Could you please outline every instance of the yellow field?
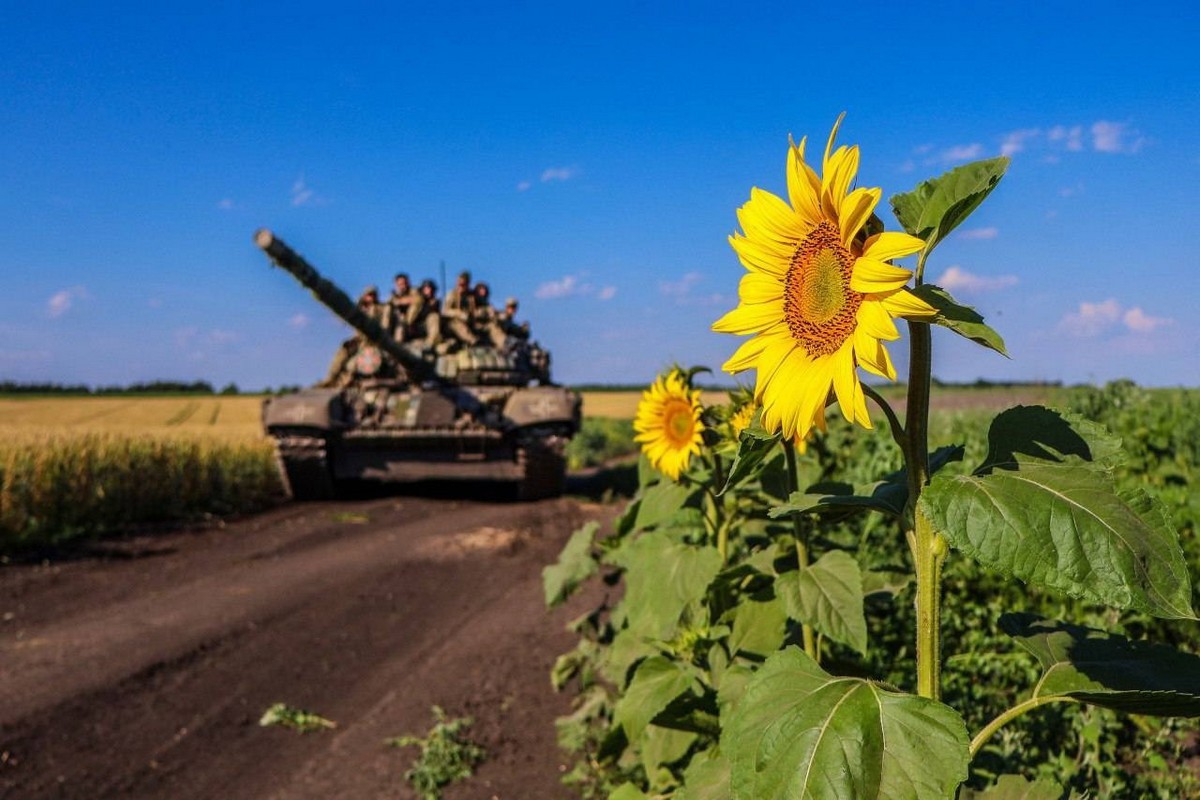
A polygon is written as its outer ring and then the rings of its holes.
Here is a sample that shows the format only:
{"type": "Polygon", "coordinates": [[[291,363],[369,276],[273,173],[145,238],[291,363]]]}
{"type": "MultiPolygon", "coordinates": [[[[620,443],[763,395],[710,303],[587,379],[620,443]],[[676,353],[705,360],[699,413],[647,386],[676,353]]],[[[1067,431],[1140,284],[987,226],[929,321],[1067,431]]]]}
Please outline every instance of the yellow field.
{"type": "MultiPolygon", "coordinates": [[[[258,396],[213,397],[155,397],[113,396],[109,397],[60,397],[0,398],[0,441],[65,433],[144,434],[159,436],[217,437],[227,440],[261,439],[260,410],[262,398],[258,396]]],[[[584,412],[586,416],[622,419],[633,419],[641,392],[584,392],[584,412]]],[[[705,392],[702,399],[706,405],[726,402],[728,398],[724,392],[705,392]]]]}
{"type": "MultiPolygon", "coordinates": [[[[621,419],[632,419],[636,413],[636,407],[643,393],[634,391],[620,392],[584,392],[583,412],[584,416],[621,419]]],[[[728,403],[728,393],[707,391],[702,393],[702,402],[707,406],[728,403]]]]}
{"type": "Polygon", "coordinates": [[[127,435],[142,434],[197,437],[218,437],[224,440],[247,440],[261,438],[260,413],[262,397],[250,396],[222,397],[113,397],[68,397],[0,398],[0,441],[10,441],[37,435],[94,433],[127,435]]]}

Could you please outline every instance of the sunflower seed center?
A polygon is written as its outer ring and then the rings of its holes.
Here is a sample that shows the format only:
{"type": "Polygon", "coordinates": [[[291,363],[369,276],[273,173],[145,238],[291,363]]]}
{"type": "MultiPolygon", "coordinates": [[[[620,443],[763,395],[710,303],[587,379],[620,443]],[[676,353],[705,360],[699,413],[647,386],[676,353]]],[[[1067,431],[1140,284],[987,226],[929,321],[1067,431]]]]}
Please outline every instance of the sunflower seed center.
{"type": "Polygon", "coordinates": [[[855,329],[857,312],[864,295],[849,288],[855,257],[842,245],[838,229],[831,221],[824,220],[815,226],[799,244],[792,256],[785,280],[784,316],[793,337],[811,357],[826,356],[836,352],[855,329]]]}
{"type": "Polygon", "coordinates": [[[677,448],[690,444],[693,434],[695,421],[692,407],[689,403],[678,400],[672,400],[667,403],[663,413],[664,423],[664,431],[667,437],[677,448]]]}

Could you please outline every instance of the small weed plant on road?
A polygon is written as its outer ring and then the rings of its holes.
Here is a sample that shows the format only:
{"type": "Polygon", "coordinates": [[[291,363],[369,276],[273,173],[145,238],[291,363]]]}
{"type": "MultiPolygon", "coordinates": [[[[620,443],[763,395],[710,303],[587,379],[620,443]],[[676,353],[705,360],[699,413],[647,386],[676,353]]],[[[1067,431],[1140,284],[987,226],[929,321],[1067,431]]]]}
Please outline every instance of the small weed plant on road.
{"type": "Polygon", "coordinates": [[[1186,451],[1178,463],[1145,484],[1128,481],[1127,461],[1146,449],[1140,442],[1126,444],[1100,422],[1109,395],[1073,395],[1090,413],[1028,405],[1003,410],[974,438],[972,426],[949,426],[966,441],[930,446],[932,329],[937,327],[1005,356],[1004,341],[977,313],[925,279],[927,262],[939,244],[986,199],[1009,167],[1005,157],[966,164],[889,201],[902,230],[888,230],[876,213],[882,191],[855,186],[859,148],[836,145],[836,124],[819,164],[809,166],[804,140],[786,150],[786,199],[754,188],[731,243],[743,267],[738,303],[713,329],[746,337],[723,367],[730,373],[756,369],[756,385],[725,405],[705,405],[692,385],[697,370],[671,369],[646,392],[634,423],[643,450],[638,494],[607,537],[594,524],[577,531],[544,577],[546,601],[554,607],[598,573],[623,591],[572,624],[581,641],[554,666],[553,683],[579,689],[575,713],[559,722],[560,740],[582,757],[569,779],[590,796],[679,800],[841,798],[1061,797],[1076,789],[1100,796],[1178,796],[1195,788],[1194,776],[1163,777],[1190,734],[1176,721],[1200,716],[1200,658],[1175,646],[1196,639],[1192,584],[1179,529],[1195,553],[1194,515],[1149,493],[1189,482],[1195,441],[1147,436],[1159,450],[1186,451]],[[860,377],[860,369],[889,381],[897,378],[886,344],[901,338],[896,320],[908,322],[909,371],[902,415],[860,377]],[[893,262],[915,255],[914,269],[893,262]]]}
{"type": "Polygon", "coordinates": [[[466,737],[465,732],[474,721],[470,718],[448,718],[443,709],[433,705],[432,712],[436,723],[424,738],[413,736],[401,736],[386,740],[386,744],[396,747],[418,747],[420,754],[404,777],[424,800],[442,800],[442,789],[453,783],[471,777],[475,767],[486,757],[485,751],[466,737]]]}
{"type": "Polygon", "coordinates": [[[281,726],[293,729],[301,733],[307,733],[336,728],[336,723],[314,713],[290,706],[284,703],[276,703],[267,709],[259,721],[259,725],[264,727],[273,726],[281,726]]]}

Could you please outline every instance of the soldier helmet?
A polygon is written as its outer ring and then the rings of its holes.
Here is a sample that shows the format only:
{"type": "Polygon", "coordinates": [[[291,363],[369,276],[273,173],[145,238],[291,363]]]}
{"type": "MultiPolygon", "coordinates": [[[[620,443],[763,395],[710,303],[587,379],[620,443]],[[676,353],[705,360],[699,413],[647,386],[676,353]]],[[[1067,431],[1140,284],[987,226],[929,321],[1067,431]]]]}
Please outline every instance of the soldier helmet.
{"type": "Polygon", "coordinates": [[[505,307],[518,307],[518,300],[514,297],[508,297],[505,302],[505,307]]]}
{"type": "Polygon", "coordinates": [[[458,281],[465,281],[470,284],[471,276],[471,272],[463,270],[465,271],[460,272],[458,276],[458,281]]]}
{"type": "Polygon", "coordinates": [[[373,296],[377,300],[379,294],[377,286],[373,285],[368,285],[363,291],[359,299],[362,300],[369,296],[373,296]]]}
{"type": "Polygon", "coordinates": [[[394,277],[394,281],[398,281],[403,278],[405,282],[411,284],[411,280],[408,273],[402,272],[397,272],[394,277]]]}
{"type": "Polygon", "coordinates": [[[437,284],[433,280],[429,279],[424,279],[421,283],[419,288],[423,291],[423,290],[428,289],[436,294],[437,290],[437,284]]]}

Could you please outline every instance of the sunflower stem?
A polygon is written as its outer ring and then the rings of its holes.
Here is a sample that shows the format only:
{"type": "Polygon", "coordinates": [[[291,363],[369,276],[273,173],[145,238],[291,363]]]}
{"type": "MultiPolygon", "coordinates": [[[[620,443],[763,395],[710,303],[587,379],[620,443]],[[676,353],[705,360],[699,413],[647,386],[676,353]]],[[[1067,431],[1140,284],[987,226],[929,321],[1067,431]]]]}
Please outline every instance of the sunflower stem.
{"type": "Polygon", "coordinates": [[[941,695],[941,638],[940,633],[942,568],[947,552],[947,543],[918,509],[919,497],[929,479],[928,450],[928,426],[932,355],[931,332],[928,323],[910,321],[910,366],[905,426],[907,446],[905,457],[908,482],[908,498],[905,510],[906,536],[912,551],[917,585],[915,602],[917,621],[917,690],[919,695],[937,700],[941,695]]]}
{"type": "Polygon", "coordinates": [[[1064,702],[1073,703],[1078,702],[1075,698],[1059,695],[1040,696],[1034,696],[1005,711],[990,722],[976,735],[970,744],[969,749],[970,757],[973,759],[986,742],[1005,724],[1019,716],[1040,706],[1056,702],[1064,702]]]}
{"type": "MultiPolygon", "coordinates": [[[[807,531],[799,511],[792,513],[793,528],[798,569],[802,572],[809,567],[809,559],[807,531]]],[[[798,471],[795,453],[795,444],[790,440],[784,440],[783,444],[784,448],[790,484],[796,491],[800,491],[798,471]]],[[[819,664],[819,655],[812,625],[806,622],[802,622],[802,634],[804,651],[819,664]]]]}
{"type": "Polygon", "coordinates": [[[862,387],[864,394],[873,400],[886,416],[893,439],[901,450],[907,461],[908,445],[908,439],[907,434],[893,409],[884,397],[871,387],[864,383],[862,387]]]}

